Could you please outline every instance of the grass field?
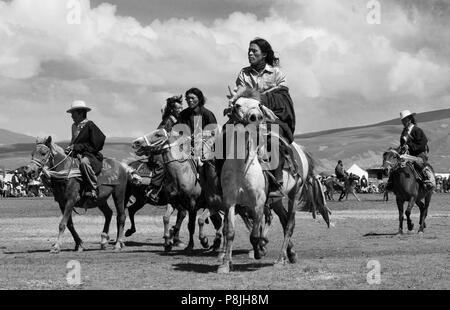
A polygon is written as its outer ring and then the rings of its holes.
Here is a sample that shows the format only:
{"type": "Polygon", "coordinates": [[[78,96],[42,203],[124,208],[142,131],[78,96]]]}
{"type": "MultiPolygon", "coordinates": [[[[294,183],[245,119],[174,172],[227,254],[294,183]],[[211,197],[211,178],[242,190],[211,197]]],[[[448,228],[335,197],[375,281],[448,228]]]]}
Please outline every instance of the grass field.
{"type": "MultiPolygon", "coordinates": [[[[101,251],[99,243],[103,220],[98,210],[92,210],[82,216],[74,215],[75,226],[85,244],[86,252],[78,253],[72,251],[74,244],[69,232],[65,233],[63,252],[57,255],[49,255],[50,246],[56,239],[60,216],[58,207],[52,199],[16,199],[0,200],[0,289],[239,289],[450,289],[450,194],[434,194],[429,211],[425,234],[417,234],[418,222],[418,208],[413,209],[414,231],[397,236],[398,215],[393,196],[388,203],[381,201],[381,195],[363,195],[361,204],[352,198],[345,202],[333,202],[328,204],[332,212],[333,228],[327,229],[323,220],[313,220],[309,213],[297,213],[295,230],[293,239],[298,257],[298,264],[275,268],[272,263],[277,259],[282,238],[281,227],[278,221],[274,222],[269,234],[268,255],[258,262],[249,257],[250,243],[248,234],[241,220],[237,220],[237,231],[234,245],[233,270],[228,276],[215,274],[219,263],[215,254],[205,252],[201,247],[196,235],[196,249],[189,253],[176,249],[170,253],[163,252],[162,241],[163,228],[161,216],[165,210],[148,206],[136,217],[138,232],[128,239],[125,249],[118,253],[114,252],[112,243],[106,251],[101,251]],[[69,286],[66,281],[67,263],[71,260],[78,260],[81,264],[81,275],[83,283],[78,287],[69,286]],[[374,267],[366,267],[370,260],[377,260],[381,267],[381,284],[368,284],[367,275],[374,267]]],[[[182,229],[182,240],[188,240],[187,230],[185,222],[182,229]]],[[[208,227],[207,232],[211,242],[214,235],[213,227],[208,227]]],[[[109,234],[115,238],[115,217],[109,234]]]]}

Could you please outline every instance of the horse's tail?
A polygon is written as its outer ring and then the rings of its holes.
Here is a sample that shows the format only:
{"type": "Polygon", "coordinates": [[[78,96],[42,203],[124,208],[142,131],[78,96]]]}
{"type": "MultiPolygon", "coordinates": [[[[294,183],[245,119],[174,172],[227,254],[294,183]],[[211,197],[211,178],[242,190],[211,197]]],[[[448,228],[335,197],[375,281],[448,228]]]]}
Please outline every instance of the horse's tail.
{"type": "Polygon", "coordinates": [[[326,200],[322,185],[321,183],[314,174],[315,162],[310,153],[305,151],[305,154],[308,160],[308,175],[307,179],[304,184],[301,195],[301,201],[303,198],[305,202],[302,208],[302,211],[312,212],[314,219],[316,216],[316,210],[320,213],[327,224],[328,227],[330,227],[330,216],[331,212],[326,205],[326,200]]]}

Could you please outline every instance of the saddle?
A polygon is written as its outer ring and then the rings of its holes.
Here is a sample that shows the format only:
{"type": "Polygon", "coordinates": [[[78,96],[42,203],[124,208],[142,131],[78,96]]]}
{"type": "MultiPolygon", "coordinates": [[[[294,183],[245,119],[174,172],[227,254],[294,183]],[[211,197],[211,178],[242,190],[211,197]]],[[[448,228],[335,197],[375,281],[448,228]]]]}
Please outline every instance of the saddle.
{"type": "MultiPolygon", "coordinates": [[[[119,176],[118,172],[121,166],[120,162],[114,159],[109,158],[105,158],[102,162],[102,169],[99,175],[97,175],[98,185],[119,185],[119,176]]],[[[61,171],[57,173],[52,172],[52,177],[61,179],[65,179],[76,178],[82,181],[82,176],[81,172],[79,168],[79,160],[74,158],[72,163],[72,167],[68,170],[61,171]]]]}

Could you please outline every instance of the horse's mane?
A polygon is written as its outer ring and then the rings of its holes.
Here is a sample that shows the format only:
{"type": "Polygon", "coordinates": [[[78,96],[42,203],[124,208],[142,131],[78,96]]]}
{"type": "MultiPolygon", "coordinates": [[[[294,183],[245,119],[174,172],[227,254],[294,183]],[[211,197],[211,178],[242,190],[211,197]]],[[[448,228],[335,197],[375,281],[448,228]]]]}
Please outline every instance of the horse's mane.
{"type": "Polygon", "coordinates": [[[256,100],[260,102],[261,100],[261,94],[255,89],[246,87],[244,90],[237,93],[235,100],[237,100],[240,98],[247,98],[256,100]]]}

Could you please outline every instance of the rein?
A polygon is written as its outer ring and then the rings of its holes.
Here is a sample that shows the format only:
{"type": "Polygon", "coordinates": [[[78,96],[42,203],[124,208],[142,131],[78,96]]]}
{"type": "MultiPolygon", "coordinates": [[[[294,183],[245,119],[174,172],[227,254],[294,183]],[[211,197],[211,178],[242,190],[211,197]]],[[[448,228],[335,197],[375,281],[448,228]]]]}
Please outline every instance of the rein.
{"type": "Polygon", "coordinates": [[[59,179],[67,179],[70,174],[70,172],[72,169],[73,164],[73,160],[71,161],[71,165],[69,169],[68,168],[67,173],[65,176],[61,176],[59,173],[52,170],[56,168],[66,161],[71,155],[74,151],[72,150],[60,161],[56,164],[51,167],[47,168],[46,167],[46,166],[49,161],[54,159],[54,157],[52,149],[46,145],[42,144],[38,144],[38,146],[42,146],[48,149],[49,150],[47,155],[46,155],[42,161],[40,161],[34,158],[31,159],[31,162],[37,165],[39,169],[42,169],[41,173],[43,173],[48,176],[51,177],[59,179]]]}

